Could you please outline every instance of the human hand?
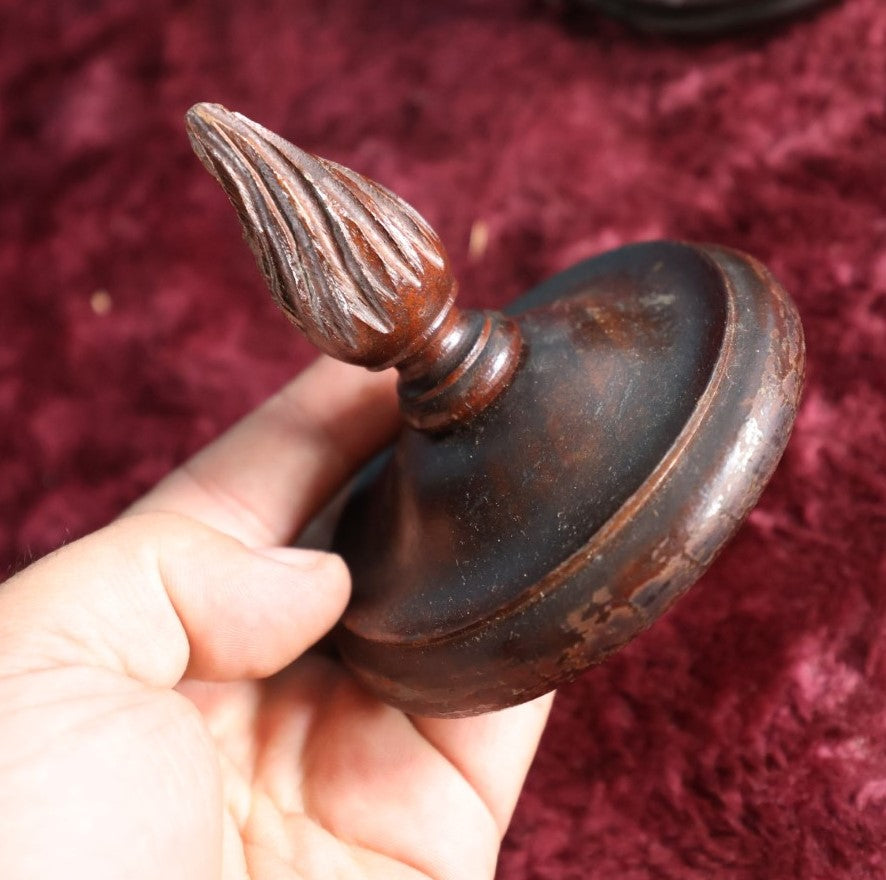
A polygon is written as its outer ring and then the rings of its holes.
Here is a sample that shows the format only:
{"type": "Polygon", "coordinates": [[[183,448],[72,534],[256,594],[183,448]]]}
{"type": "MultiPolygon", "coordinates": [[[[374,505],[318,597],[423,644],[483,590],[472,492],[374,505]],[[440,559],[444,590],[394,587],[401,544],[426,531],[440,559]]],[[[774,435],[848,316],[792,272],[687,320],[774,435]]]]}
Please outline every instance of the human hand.
{"type": "Polygon", "coordinates": [[[410,717],[370,697],[334,659],[307,650],[335,623],[347,603],[350,577],[337,556],[285,547],[360,463],[392,437],[398,423],[391,375],[368,373],[324,358],[237,426],[170,476],[115,523],[46,557],[0,586],[0,878],[7,879],[136,880],[411,878],[474,880],[493,876],[498,850],[550,707],[550,697],[497,713],[457,721],[410,717]]]}

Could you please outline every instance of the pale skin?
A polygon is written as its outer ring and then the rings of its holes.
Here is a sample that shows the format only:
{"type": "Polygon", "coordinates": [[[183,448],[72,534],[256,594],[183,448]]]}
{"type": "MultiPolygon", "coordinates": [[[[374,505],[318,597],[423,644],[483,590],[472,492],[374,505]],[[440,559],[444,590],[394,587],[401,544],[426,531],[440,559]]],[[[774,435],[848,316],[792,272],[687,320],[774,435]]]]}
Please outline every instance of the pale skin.
{"type": "Polygon", "coordinates": [[[347,604],[351,579],[340,557],[286,546],[354,470],[397,431],[395,380],[322,358],[286,388],[171,475],[111,525],[49,555],[0,586],[0,876],[6,880],[142,880],[420,880],[480,880],[492,877],[501,841],[549,712],[550,696],[504,711],[467,719],[442,720],[406,716],[371,697],[330,655],[308,650],[333,626],[347,604]]]}

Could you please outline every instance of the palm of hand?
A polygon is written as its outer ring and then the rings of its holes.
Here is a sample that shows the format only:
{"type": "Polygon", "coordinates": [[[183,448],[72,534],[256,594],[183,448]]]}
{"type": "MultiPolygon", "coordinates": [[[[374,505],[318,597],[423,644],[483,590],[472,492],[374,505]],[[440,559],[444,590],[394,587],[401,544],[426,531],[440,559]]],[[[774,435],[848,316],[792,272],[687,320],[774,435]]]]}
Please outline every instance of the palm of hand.
{"type": "Polygon", "coordinates": [[[201,705],[218,749],[225,802],[225,850],[230,863],[237,862],[242,876],[253,878],[362,878],[475,877],[492,876],[502,829],[475,787],[426,736],[421,725],[439,726],[439,722],[414,720],[366,695],[338,665],[324,657],[309,656],[270,682],[190,687],[190,695],[201,705]]]}
{"type": "MultiPolygon", "coordinates": [[[[17,718],[4,739],[5,767],[0,767],[0,788],[13,793],[17,777],[37,775],[53,781],[49,829],[43,803],[21,805],[17,813],[17,846],[27,848],[29,830],[56,842],[59,872],[83,861],[84,832],[97,825],[111,845],[102,858],[111,876],[132,876],[146,857],[156,859],[164,879],[218,877],[220,855],[224,879],[297,880],[491,876],[506,816],[494,817],[483,796],[430,738],[453,727],[453,723],[411,718],[370,698],[332,659],[312,654],[272,679],[224,684],[184,681],[176,691],[158,691],[118,675],[89,669],[65,669],[8,679],[0,695],[17,718]],[[81,792],[90,791],[85,814],[81,792]]],[[[495,733],[485,719],[471,720],[480,752],[493,743],[482,732],[495,733]]]]}
{"type": "Polygon", "coordinates": [[[372,376],[324,360],[154,490],[121,521],[32,565],[0,589],[0,875],[6,880],[41,877],[223,880],[480,878],[493,876],[497,851],[549,710],[549,697],[489,716],[448,720],[409,717],[371,698],[336,661],[308,649],[337,620],[347,600],[348,574],[336,558],[282,548],[359,462],[388,438],[396,423],[390,377],[372,376]],[[348,424],[356,416],[365,428],[356,439],[348,424]]]}

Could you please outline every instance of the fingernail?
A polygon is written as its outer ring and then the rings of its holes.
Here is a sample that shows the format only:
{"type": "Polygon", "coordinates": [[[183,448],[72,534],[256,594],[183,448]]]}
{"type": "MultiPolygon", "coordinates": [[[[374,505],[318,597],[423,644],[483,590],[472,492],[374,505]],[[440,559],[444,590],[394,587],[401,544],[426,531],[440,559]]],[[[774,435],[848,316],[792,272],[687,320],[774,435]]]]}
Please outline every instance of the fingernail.
{"type": "Polygon", "coordinates": [[[319,569],[328,564],[335,558],[334,554],[316,550],[288,547],[267,547],[263,548],[256,548],[254,552],[265,557],[302,571],[311,571],[319,569]]]}

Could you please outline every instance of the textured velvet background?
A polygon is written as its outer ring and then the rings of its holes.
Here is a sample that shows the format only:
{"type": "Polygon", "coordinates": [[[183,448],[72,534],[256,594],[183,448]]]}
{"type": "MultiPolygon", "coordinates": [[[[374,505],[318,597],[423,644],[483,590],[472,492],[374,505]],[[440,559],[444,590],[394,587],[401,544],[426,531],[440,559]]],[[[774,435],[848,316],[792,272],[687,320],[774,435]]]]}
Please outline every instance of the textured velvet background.
{"type": "Polygon", "coordinates": [[[190,154],[181,119],[190,103],[207,98],[240,109],[305,146],[378,178],[416,204],[448,242],[467,303],[500,304],[569,263],[620,243],[659,236],[718,241],[750,251],[768,263],[795,295],[805,323],[810,357],[807,391],[793,441],[771,486],[734,543],[678,609],[621,654],[563,691],[504,849],[500,878],[687,878],[870,878],[886,876],[886,589],[884,582],[883,356],[886,315],[886,9],[880,0],[851,0],[771,32],[703,43],[645,38],[596,16],[572,17],[553,3],[364,1],[296,2],[3,1],[0,5],[0,280],[0,571],[7,571],[101,524],[172,466],[285,381],[313,354],[272,309],[222,193],[190,154]]]}

